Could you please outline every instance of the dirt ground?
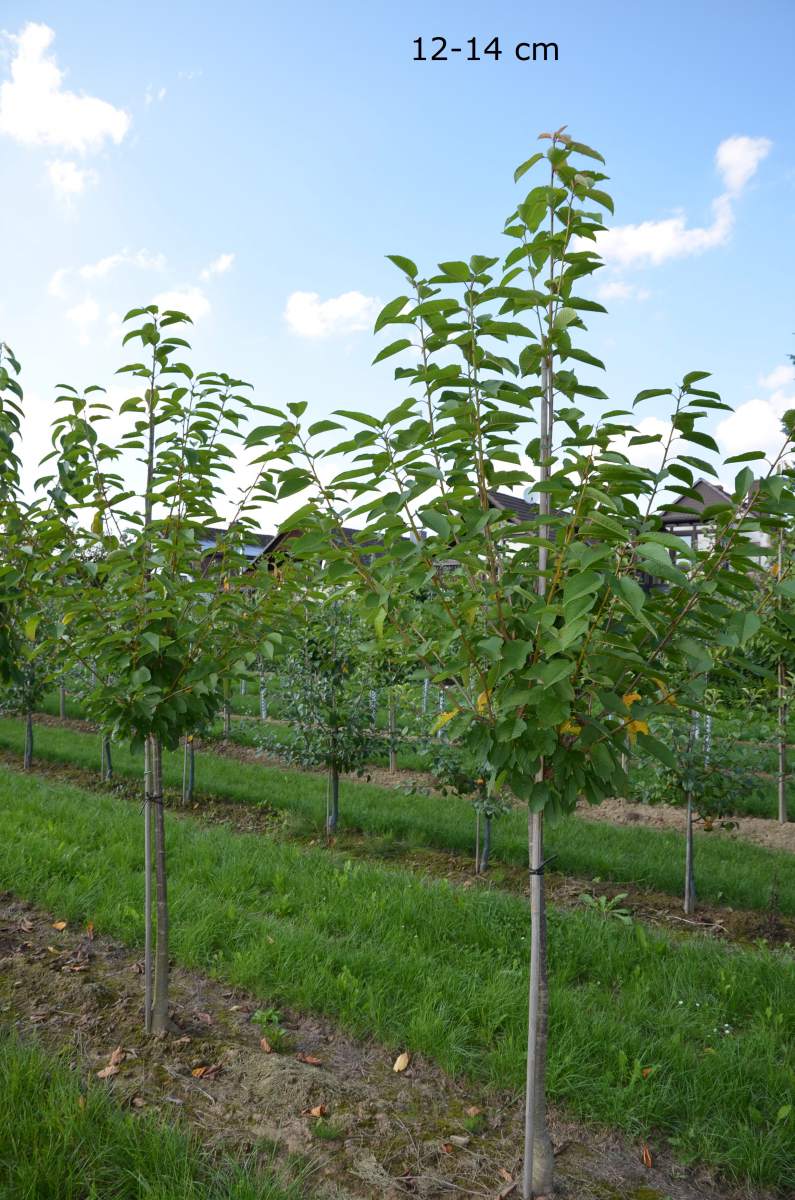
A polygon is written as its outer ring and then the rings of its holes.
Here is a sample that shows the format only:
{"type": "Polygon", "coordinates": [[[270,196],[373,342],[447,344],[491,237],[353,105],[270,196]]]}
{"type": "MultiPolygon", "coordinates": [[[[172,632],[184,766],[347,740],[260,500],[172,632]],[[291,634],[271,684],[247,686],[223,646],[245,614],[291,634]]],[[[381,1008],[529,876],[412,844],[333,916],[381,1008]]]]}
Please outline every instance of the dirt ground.
{"type": "MultiPolygon", "coordinates": [[[[60,914],[41,912],[7,894],[0,895],[0,1022],[24,1038],[37,1037],[48,1049],[65,1051],[74,1070],[111,1091],[117,1101],[134,1113],[155,1111],[167,1122],[179,1118],[199,1132],[205,1145],[240,1152],[258,1151],[269,1161],[273,1143],[285,1173],[300,1171],[310,1195],[347,1200],[354,1197],[500,1197],[517,1196],[522,1107],[518,1097],[453,1080],[418,1055],[401,1074],[392,1070],[396,1051],[347,1037],[326,1020],[282,1010],[279,1018],[289,1042],[270,1054],[261,1045],[262,1030],[251,1016],[272,1006],[267,997],[255,997],[187,971],[174,969],[172,1014],[177,1031],[162,1040],[145,1038],[141,1028],[142,992],[141,964],[132,952],[92,929],[55,928],[60,914]],[[112,1063],[116,1066],[101,1082],[95,1077],[112,1063]]],[[[644,1147],[607,1132],[588,1130],[552,1111],[550,1125],[556,1154],[559,1200],[749,1200],[750,1194],[718,1185],[707,1173],[678,1166],[662,1144],[653,1141],[645,1148],[653,1166],[644,1165],[644,1147]]],[[[766,1200],[769,1194],[754,1190],[755,1200],[766,1200]]]]}

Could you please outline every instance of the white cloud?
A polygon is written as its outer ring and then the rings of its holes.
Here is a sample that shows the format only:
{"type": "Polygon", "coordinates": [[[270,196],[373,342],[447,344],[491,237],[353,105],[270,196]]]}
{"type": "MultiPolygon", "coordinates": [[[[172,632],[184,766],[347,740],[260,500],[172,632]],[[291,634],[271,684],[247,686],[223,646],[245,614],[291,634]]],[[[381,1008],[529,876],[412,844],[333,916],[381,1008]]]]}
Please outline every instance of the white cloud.
{"type": "Polygon", "coordinates": [[[82,154],[101,149],[106,142],[120,143],[128,131],[130,119],[127,113],[104,100],[62,88],[63,74],[52,55],[47,52],[55,37],[54,31],[45,24],[31,22],[26,24],[19,35],[6,35],[13,47],[9,79],[0,84],[0,132],[25,145],[51,146],[82,154]]]}
{"type": "Polygon", "coordinates": [[[154,297],[154,302],[161,311],[172,309],[187,313],[193,320],[197,321],[208,315],[211,310],[210,302],[201,288],[194,285],[163,292],[154,297]]]}
{"type": "Polygon", "coordinates": [[[760,377],[759,383],[764,389],[773,390],[783,388],[790,384],[795,383],[795,365],[782,364],[771,371],[768,375],[760,377]]]}
{"type": "Polygon", "coordinates": [[[82,194],[87,186],[97,182],[97,174],[93,170],[79,167],[73,160],[53,160],[48,165],[48,177],[55,191],[59,196],[68,200],[74,196],[82,194]]]}
{"type": "Polygon", "coordinates": [[[82,279],[93,279],[105,277],[120,266],[132,266],[146,270],[162,270],[167,262],[163,254],[152,254],[145,250],[134,252],[123,250],[105,257],[93,263],[84,265],[78,269],[78,273],[82,279]]]}
{"type": "Polygon", "coordinates": [[[100,317],[100,307],[92,297],[86,297],[82,302],[67,310],[65,314],[66,318],[76,326],[80,343],[84,345],[90,341],[90,329],[100,317]]]}
{"type": "Polygon", "coordinates": [[[753,177],[759,165],[772,149],[772,141],[763,137],[753,138],[745,136],[733,136],[720,143],[715,156],[716,165],[728,192],[736,194],[741,192],[749,180],[753,177]]]}
{"type": "Polygon", "coordinates": [[[381,307],[380,302],[357,291],[353,291],[322,301],[318,293],[297,291],[288,296],[284,316],[290,330],[298,336],[317,339],[370,329],[381,307]]]}
{"type": "MultiPolygon", "coordinates": [[[[716,151],[715,162],[726,190],[712,201],[712,221],[706,226],[688,226],[686,215],[679,211],[672,217],[615,227],[597,235],[597,249],[608,264],[619,266],[659,265],[672,259],[697,255],[726,243],[730,238],[734,224],[734,201],[740,194],[772,147],[769,139],[734,136],[722,141],[716,151]]],[[[589,248],[587,242],[577,248],[589,248]]]]}
{"type": "Polygon", "coordinates": [[[150,85],[146,90],[144,100],[146,105],[149,106],[155,102],[162,102],[167,93],[166,87],[160,87],[159,89],[155,89],[150,85]]]}
{"type": "Polygon", "coordinates": [[[226,273],[232,266],[235,258],[235,253],[222,253],[205,268],[200,273],[200,278],[205,281],[210,279],[214,275],[226,273]]]}
{"type": "Polygon", "coordinates": [[[790,371],[788,380],[783,378],[784,368],[777,368],[763,379],[763,386],[772,392],[768,397],[755,397],[737,407],[735,411],[724,418],[717,426],[716,437],[726,455],[736,455],[747,451],[761,449],[772,459],[781,451],[784,439],[781,422],[783,414],[788,410],[795,408],[795,375],[790,371]]]}
{"type": "Polygon", "coordinates": [[[597,298],[604,301],[615,300],[633,300],[641,302],[647,300],[651,294],[649,290],[620,279],[613,279],[601,284],[597,289],[597,298]]]}

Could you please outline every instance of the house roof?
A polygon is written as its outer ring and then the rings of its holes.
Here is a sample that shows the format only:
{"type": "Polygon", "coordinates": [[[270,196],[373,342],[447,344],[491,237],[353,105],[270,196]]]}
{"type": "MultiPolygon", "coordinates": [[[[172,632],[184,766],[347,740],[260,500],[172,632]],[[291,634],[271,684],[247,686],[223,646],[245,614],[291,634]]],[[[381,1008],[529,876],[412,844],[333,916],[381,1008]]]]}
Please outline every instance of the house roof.
{"type": "MultiPolygon", "coordinates": [[[[245,551],[247,558],[253,559],[259,556],[270,544],[274,539],[275,534],[247,530],[245,534],[245,551]]],[[[228,533],[227,529],[216,527],[207,527],[200,538],[203,549],[211,550],[228,533]]]]}
{"type": "Polygon", "coordinates": [[[712,505],[719,504],[732,503],[731,496],[719,485],[703,479],[698,479],[692,488],[698,495],[683,497],[679,502],[660,514],[663,525],[697,524],[701,521],[704,510],[712,505]]]}
{"type": "Polygon", "coordinates": [[[538,516],[539,508],[537,502],[530,502],[522,497],[518,497],[506,492],[496,491],[488,491],[488,497],[492,507],[510,513],[519,521],[526,521],[534,519],[538,516]]]}

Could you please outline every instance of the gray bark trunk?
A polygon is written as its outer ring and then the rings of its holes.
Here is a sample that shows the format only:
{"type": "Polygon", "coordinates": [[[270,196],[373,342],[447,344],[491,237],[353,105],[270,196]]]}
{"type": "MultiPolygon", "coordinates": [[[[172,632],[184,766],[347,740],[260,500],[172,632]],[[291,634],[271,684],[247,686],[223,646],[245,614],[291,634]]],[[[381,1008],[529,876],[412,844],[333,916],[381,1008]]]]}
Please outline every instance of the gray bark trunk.
{"type": "Polygon", "coordinates": [[[23,758],[23,770],[30,770],[32,766],[34,741],[32,713],[27,711],[25,722],[25,734],[23,758]]]}
{"type": "Polygon", "coordinates": [[[492,819],[489,815],[484,815],[483,832],[483,837],[478,866],[478,873],[483,874],[487,872],[489,865],[491,844],[492,824],[492,819]]]}
{"type": "Polygon", "coordinates": [[[64,685],[59,685],[59,716],[62,721],[66,716],[66,689],[64,685]]]}
{"type": "Polygon", "coordinates": [[[326,830],[327,836],[333,836],[337,829],[339,814],[339,774],[336,766],[330,767],[330,804],[327,816],[327,825],[326,830]]]}
{"type": "Polygon", "coordinates": [[[389,700],[388,715],[389,751],[389,769],[390,773],[395,774],[398,768],[397,761],[396,736],[397,725],[396,718],[396,708],[394,699],[391,695],[389,700]]]}
{"type": "Polygon", "coordinates": [[[693,800],[692,793],[687,793],[686,820],[685,871],[684,899],[683,908],[685,914],[690,915],[694,913],[696,900],[695,885],[694,860],[693,815],[693,800]]]}
{"type": "Polygon", "coordinates": [[[786,668],[783,661],[779,661],[778,666],[778,810],[778,821],[783,824],[788,823],[787,776],[787,753],[786,730],[788,713],[786,701],[786,668]]]}
{"type": "Polygon", "coordinates": [[[152,989],[153,973],[152,948],[152,853],[151,820],[152,770],[151,739],[147,738],[144,749],[144,924],[144,991],[145,1027],[146,1034],[151,1032],[152,989]]]}
{"type": "Polygon", "coordinates": [[[169,915],[168,911],[164,812],[162,789],[162,755],[159,740],[153,738],[152,747],[153,768],[152,773],[154,819],[154,842],[156,889],[156,933],[154,986],[152,1006],[152,1033],[156,1036],[167,1033],[169,1025],[168,1005],[169,999],[169,915]]]}
{"type": "Polygon", "coordinates": [[[543,870],[543,813],[531,813],[529,817],[530,857],[531,945],[528,1016],[528,1039],[525,1108],[525,1158],[523,1168],[522,1195],[525,1200],[551,1195],[553,1187],[554,1159],[551,1140],[546,1126],[546,1098],[545,1093],[548,1027],[547,930],[543,870]]]}
{"type": "Polygon", "coordinates": [[[225,700],[223,707],[223,736],[224,740],[228,740],[231,733],[231,706],[229,702],[225,700]]]}
{"type": "Polygon", "coordinates": [[[113,771],[111,741],[109,734],[103,734],[102,741],[102,769],[101,773],[103,781],[110,782],[113,778],[113,771]]]}
{"type": "Polygon", "coordinates": [[[264,675],[260,673],[259,682],[259,693],[260,715],[261,720],[266,720],[268,713],[267,696],[264,675]]]}

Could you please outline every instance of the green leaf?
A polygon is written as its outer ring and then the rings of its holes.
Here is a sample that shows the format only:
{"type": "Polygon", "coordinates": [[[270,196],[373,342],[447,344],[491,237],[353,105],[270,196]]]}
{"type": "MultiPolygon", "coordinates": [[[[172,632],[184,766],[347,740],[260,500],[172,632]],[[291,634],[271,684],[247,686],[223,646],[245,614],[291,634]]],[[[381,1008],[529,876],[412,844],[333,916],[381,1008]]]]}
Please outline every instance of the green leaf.
{"type": "Polygon", "coordinates": [[[450,523],[447,517],[443,514],[434,509],[420,510],[419,515],[424,525],[430,529],[440,537],[445,540],[449,540],[451,531],[450,523]]]}
{"type": "Polygon", "coordinates": [[[538,162],[545,156],[541,152],[537,152],[518,167],[516,169],[514,173],[514,181],[518,182],[520,178],[538,162]]]}
{"type": "Polygon", "coordinates": [[[26,638],[31,641],[35,640],[37,628],[41,618],[38,615],[27,618],[24,624],[24,633],[26,638]]]}
{"type": "Polygon", "coordinates": [[[322,420],[312,424],[308,429],[308,435],[313,436],[326,432],[345,428],[341,424],[330,420],[322,420]]]}
{"type": "Polygon", "coordinates": [[[638,732],[637,737],[637,742],[641,749],[645,751],[671,770],[677,770],[678,764],[676,757],[668,746],[652,735],[638,732]]]}
{"type": "Polygon", "coordinates": [[[711,372],[701,371],[692,371],[685,375],[682,382],[682,387],[687,389],[694,383],[707,378],[711,377],[711,372]]]}
{"type": "Polygon", "coordinates": [[[401,270],[411,279],[415,280],[418,273],[418,267],[409,259],[399,255],[387,255],[388,260],[395,264],[401,270]]]}
{"type": "Polygon", "coordinates": [[[411,339],[399,339],[382,349],[371,362],[374,365],[412,346],[411,339]]]}
{"type": "Polygon", "coordinates": [[[151,674],[149,670],[146,666],[141,666],[134,671],[131,676],[131,681],[134,686],[136,686],[147,683],[151,680],[151,674]]]}
{"type": "Polygon", "coordinates": [[[402,310],[408,302],[408,297],[400,296],[387,303],[381,311],[376,319],[374,327],[374,332],[378,332],[400,314],[402,310]]]}
{"type": "Polygon", "coordinates": [[[438,264],[441,271],[450,278],[459,282],[468,282],[471,278],[471,270],[467,263],[460,261],[449,261],[438,264]]]}
{"type": "Polygon", "coordinates": [[[643,590],[634,578],[625,575],[617,578],[617,584],[620,594],[627,604],[631,611],[638,615],[643,607],[646,598],[643,590]]]}

